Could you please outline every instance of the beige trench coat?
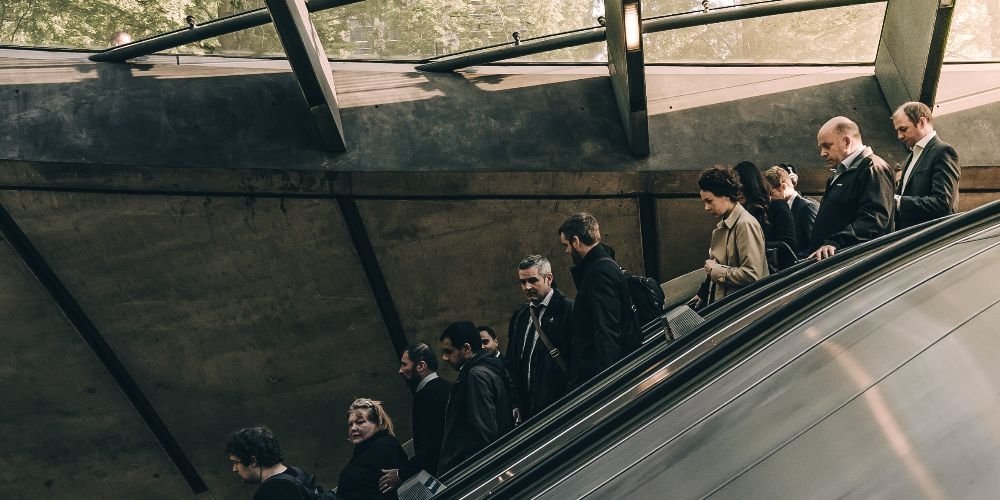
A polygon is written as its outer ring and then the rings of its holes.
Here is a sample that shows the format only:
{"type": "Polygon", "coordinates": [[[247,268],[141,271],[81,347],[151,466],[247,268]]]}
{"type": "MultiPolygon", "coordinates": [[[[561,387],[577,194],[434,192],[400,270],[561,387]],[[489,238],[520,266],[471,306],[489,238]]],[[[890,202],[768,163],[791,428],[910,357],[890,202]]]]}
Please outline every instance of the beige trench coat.
{"type": "Polygon", "coordinates": [[[717,300],[740,288],[765,277],[769,274],[766,260],[764,236],[758,221],[738,203],[727,218],[719,222],[712,235],[709,257],[719,262],[710,268],[709,276],[714,286],[711,301],[717,300]]]}

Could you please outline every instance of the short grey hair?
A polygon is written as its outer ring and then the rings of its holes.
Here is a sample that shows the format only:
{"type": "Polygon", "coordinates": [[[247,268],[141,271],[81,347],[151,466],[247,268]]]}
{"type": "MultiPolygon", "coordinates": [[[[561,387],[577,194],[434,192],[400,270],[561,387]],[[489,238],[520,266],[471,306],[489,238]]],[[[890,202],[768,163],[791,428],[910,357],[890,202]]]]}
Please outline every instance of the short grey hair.
{"type": "Polygon", "coordinates": [[[547,275],[552,273],[551,265],[548,259],[540,255],[528,255],[521,260],[517,266],[518,270],[525,270],[533,267],[538,269],[539,274],[543,275],[547,275]]]}

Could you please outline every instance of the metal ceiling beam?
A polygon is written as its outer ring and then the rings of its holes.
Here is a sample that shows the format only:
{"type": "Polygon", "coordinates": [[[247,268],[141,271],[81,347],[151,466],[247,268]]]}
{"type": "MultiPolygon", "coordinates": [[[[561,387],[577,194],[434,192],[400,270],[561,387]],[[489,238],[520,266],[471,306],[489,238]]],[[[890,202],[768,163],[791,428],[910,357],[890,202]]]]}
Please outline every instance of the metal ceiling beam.
{"type": "Polygon", "coordinates": [[[632,154],[646,157],[649,153],[649,144],[647,104],[641,30],[641,2],[637,0],[604,0],[606,22],[608,65],[612,86],[620,113],[622,123],[632,154]]]}
{"type": "MultiPolygon", "coordinates": [[[[186,27],[109,49],[90,56],[90,60],[97,62],[120,62],[212,38],[271,23],[271,16],[266,7],[257,9],[209,21],[190,28],[186,27]]],[[[306,5],[309,12],[316,12],[359,2],[364,0],[310,0],[306,5]]]]}
{"type": "Polygon", "coordinates": [[[889,0],[887,6],[875,63],[875,76],[890,108],[894,109],[905,102],[918,101],[933,107],[935,99],[953,14],[955,0],[905,0],[905,8],[903,0],[889,0]]]}
{"type": "MultiPolygon", "coordinates": [[[[713,9],[708,12],[693,12],[643,20],[642,33],[651,33],[696,26],[784,14],[875,3],[883,3],[888,0],[774,0],[770,2],[713,9]]],[[[418,70],[430,72],[445,72],[477,65],[484,64],[576,46],[599,42],[605,39],[605,28],[600,26],[568,34],[521,41],[518,45],[512,45],[454,56],[445,56],[429,63],[417,66],[418,70]]]]}
{"type": "Polygon", "coordinates": [[[341,152],[347,150],[332,74],[327,57],[311,20],[303,0],[265,0],[290,65],[297,79],[319,134],[320,141],[327,150],[341,152]]]}

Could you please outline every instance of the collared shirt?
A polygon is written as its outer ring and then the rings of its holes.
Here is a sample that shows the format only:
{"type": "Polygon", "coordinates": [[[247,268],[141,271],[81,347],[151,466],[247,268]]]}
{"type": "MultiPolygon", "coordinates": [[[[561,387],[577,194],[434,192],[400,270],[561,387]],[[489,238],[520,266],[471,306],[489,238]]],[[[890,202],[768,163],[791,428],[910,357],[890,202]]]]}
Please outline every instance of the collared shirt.
{"type": "Polygon", "coordinates": [[[795,198],[799,196],[797,192],[793,192],[793,193],[786,201],[790,209],[794,206],[793,205],[795,198]]]}
{"type": "MultiPolygon", "coordinates": [[[[922,153],[923,149],[925,149],[930,140],[937,136],[936,131],[933,131],[922,138],[915,144],[911,152],[911,160],[904,168],[904,176],[899,187],[899,193],[903,192],[914,167],[922,153]]],[[[897,194],[894,194],[894,198],[897,210],[900,208],[901,195],[897,194]]]]}
{"type": "Polygon", "coordinates": [[[842,174],[846,171],[849,167],[866,148],[866,145],[861,144],[840,163],[837,166],[834,170],[834,175],[831,180],[831,184],[842,174]]]}
{"type": "Polygon", "coordinates": [[[906,167],[906,168],[900,191],[904,190],[907,183],[913,171],[913,169],[927,145],[936,135],[936,131],[927,134],[915,144],[912,150],[912,157],[910,162],[906,167]]]}
{"type": "MultiPolygon", "coordinates": [[[[525,331],[525,339],[522,348],[522,356],[526,351],[528,355],[527,362],[527,386],[531,388],[531,379],[532,361],[539,337],[537,331],[534,330],[533,322],[529,320],[528,324],[525,331]],[[528,350],[528,342],[529,335],[532,337],[531,346],[528,350]]],[[[548,293],[538,305],[538,319],[540,323],[554,294],[554,289],[550,289],[548,293]]]]}
{"type": "Polygon", "coordinates": [[[417,387],[416,392],[419,392],[426,384],[435,379],[439,377],[436,372],[432,372],[421,380],[417,387]]]}

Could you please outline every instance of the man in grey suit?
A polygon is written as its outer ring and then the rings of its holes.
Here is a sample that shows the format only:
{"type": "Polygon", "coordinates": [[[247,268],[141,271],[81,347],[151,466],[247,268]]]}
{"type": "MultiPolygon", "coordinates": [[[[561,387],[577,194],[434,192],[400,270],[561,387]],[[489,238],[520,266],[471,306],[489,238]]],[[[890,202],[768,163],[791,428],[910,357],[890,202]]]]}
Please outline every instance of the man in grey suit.
{"type": "Polygon", "coordinates": [[[912,150],[903,166],[902,176],[897,185],[895,200],[897,211],[895,228],[900,229],[954,213],[958,197],[958,191],[961,172],[956,151],[953,147],[938,138],[933,126],[930,108],[921,102],[906,102],[891,115],[898,139],[912,150]]]}

